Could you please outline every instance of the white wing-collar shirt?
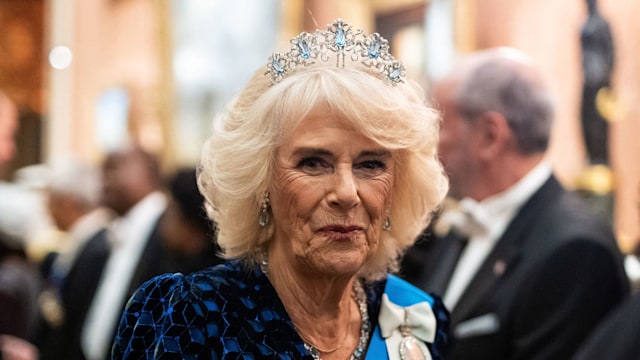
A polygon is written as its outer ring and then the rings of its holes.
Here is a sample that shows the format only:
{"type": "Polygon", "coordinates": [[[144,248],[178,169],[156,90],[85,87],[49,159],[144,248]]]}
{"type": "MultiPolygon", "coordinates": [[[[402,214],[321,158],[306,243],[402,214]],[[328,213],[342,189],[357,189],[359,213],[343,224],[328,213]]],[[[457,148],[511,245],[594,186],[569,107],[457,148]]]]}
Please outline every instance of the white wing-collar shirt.
{"type": "Polygon", "coordinates": [[[478,202],[470,198],[465,198],[460,201],[460,208],[473,218],[481,230],[470,236],[468,243],[460,257],[444,295],[443,301],[448,308],[453,310],[468,285],[501,236],[518,211],[531,196],[545,183],[552,173],[551,166],[548,162],[542,161],[514,185],[502,192],[478,202]]]}

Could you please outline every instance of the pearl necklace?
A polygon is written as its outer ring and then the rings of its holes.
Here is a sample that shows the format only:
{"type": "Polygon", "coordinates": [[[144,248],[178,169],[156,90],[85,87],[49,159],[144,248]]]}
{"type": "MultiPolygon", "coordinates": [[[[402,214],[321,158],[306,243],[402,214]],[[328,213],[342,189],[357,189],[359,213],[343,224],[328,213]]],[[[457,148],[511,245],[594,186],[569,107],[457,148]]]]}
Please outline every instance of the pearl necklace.
{"type": "MultiPolygon", "coordinates": [[[[357,347],[351,355],[350,360],[360,360],[364,358],[371,333],[371,325],[367,309],[367,300],[365,292],[360,281],[357,280],[353,282],[353,295],[358,307],[361,317],[362,324],[361,322],[360,336],[357,347]]],[[[321,360],[320,352],[317,348],[307,341],[303,339],[304,347],[310,354],[314,360],[321,360]]],[[[260,264],[260,268],[264,275],[268,277],[268,262],[264,256],[260,264]]],[[[332,352],[338,349],[337,348],[331,351],[332,352]]]]}

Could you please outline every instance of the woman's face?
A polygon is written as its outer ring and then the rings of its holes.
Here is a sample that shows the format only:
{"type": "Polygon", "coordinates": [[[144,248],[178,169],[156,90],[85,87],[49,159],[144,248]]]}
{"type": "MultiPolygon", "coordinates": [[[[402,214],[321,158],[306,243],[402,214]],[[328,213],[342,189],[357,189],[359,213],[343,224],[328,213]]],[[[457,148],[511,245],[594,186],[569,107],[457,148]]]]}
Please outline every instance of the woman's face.
{"type": "Polygon", "coordinates": [[[276,154],[275,185],[271,192],[271,204],[275,226],[275,240],[271,249],[279,261],[283,258],[296,269],[310,274],[353,275],[360,269],[369,255],[377,250],[383,223],[388,213],[394,182],[394,162],[390,151],[357,133],[337,117],[326,111],[316,111],[308,116],[284,141],[276,154]]]}

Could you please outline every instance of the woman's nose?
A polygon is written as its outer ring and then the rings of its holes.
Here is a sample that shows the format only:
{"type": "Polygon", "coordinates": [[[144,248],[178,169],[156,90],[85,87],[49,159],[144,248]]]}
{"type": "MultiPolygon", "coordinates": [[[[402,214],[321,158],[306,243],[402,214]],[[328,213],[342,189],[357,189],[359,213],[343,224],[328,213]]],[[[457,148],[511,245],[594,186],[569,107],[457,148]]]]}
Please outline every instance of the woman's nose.
{"type": "Polygon", "coordinates": [[[331,205],[338,206],[347,209],[353,208],[360,202],[356,180],[351,170],[352,169],[343,169],[336,171],[333,176],[333,188],[329,195],[329,201],[331,205]]]}

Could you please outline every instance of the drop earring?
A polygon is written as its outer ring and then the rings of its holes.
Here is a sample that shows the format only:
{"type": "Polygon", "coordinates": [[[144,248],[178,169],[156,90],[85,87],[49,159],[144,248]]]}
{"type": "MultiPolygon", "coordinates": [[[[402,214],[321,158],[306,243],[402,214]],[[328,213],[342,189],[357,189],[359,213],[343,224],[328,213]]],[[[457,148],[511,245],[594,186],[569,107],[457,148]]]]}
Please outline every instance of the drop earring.
{"type": "Polygon", "coordinates": [[[391,229],[391,223],[390,218],[388,215],[385,219],[385,220],[382,227],[383,230],[389,232],[391,229]]]}
{"type": "Polygon", "coordinates": [[[261,227],[265,227],[269,222],[270,220],[270,216],[269,211],[270,203],[269,192],[265,192],[264,197],[262,204],[261,209],[259,220],[259,224],[261,227]]]}

